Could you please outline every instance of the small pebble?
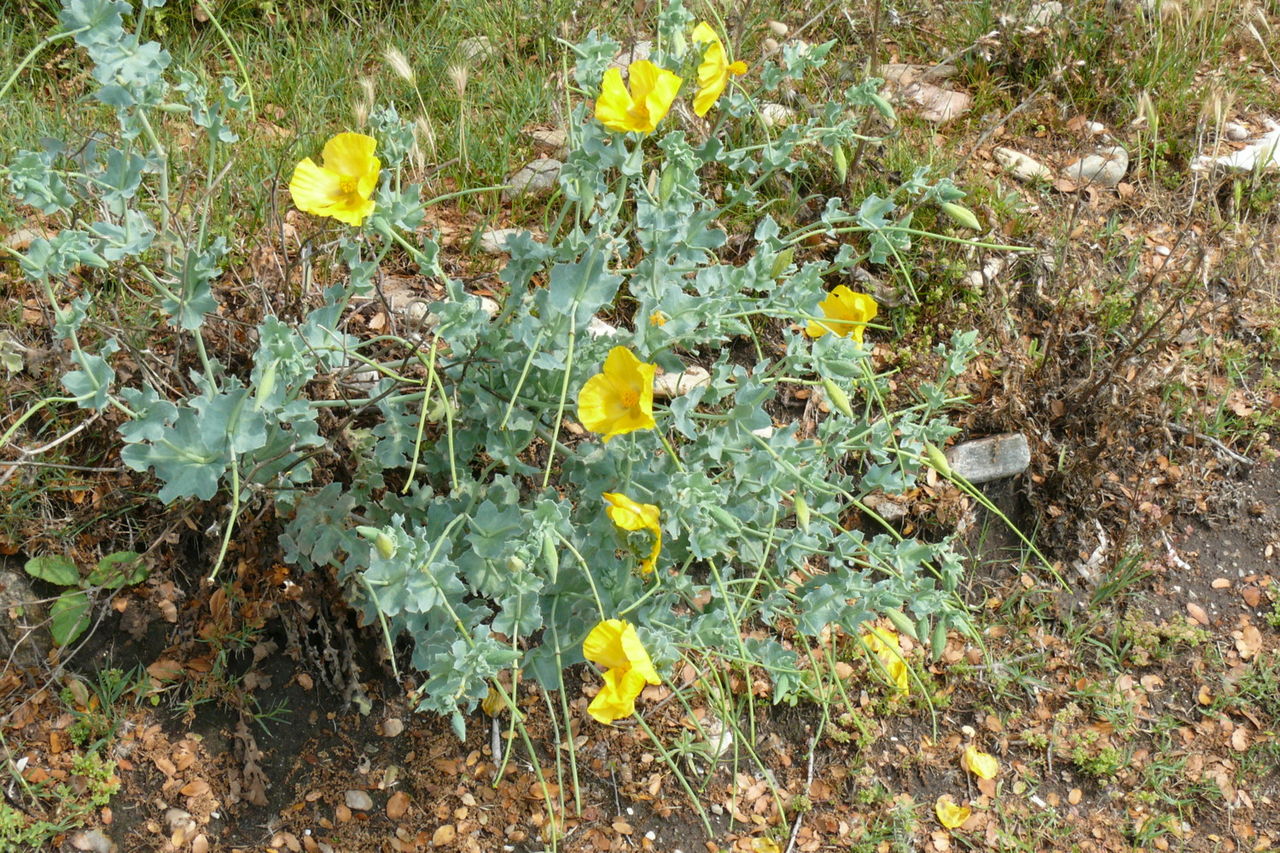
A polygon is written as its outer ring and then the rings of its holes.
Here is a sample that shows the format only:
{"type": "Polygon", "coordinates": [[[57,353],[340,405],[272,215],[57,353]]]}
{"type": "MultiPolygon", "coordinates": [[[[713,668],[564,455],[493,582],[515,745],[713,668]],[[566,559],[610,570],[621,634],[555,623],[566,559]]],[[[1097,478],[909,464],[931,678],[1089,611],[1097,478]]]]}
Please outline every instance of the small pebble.
{"type": "Polygon", "coordinates": [[[770,31],[778,38],[785,38],[789,31],[788,25],[782,22],[774,20],[770,20],[767,25],[770,31]]]}
{"type": "Polygon", "coordinates": [[[373,807],[373,803],[372,799],[368,793],[362,790],[348,790],[345,794],[345,802],[348,807],[354,810],[365,811],[370,811],[373,807]]]}

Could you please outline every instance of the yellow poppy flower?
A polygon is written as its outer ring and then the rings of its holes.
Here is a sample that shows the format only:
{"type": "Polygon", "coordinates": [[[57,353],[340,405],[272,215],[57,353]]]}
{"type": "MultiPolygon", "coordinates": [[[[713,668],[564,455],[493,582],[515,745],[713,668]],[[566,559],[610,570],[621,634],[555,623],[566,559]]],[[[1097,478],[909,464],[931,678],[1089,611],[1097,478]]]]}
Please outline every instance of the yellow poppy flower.
{"type": "Polygon", "coordinates": [[[318,165],[310,158],[305,158],[295,167],[289,187],[295,206],[304,212],[333,218],[358,227],[376,206],[371,197],[377,184],[381,161],[374,155],[377,140],[361,133],[339,133],[327,142],[322,153],[323,165],[318,165]]]}
{"type": "Polygon", "coordinates": [[[621,70],[612,67],[604,73],[601,92],[595,103],[595,116],[606,128],[619,132],[651,133],[667,113],[675,99],[683,82],[679,76],[646,60],[639,60],[629,65],[629,89],[623,84],[621,70]]]}
{"type": "Polygon", "coordinates": [[[657,427],[653,415],[653,385],[657,365],[641,362],[625,347],[618,346],[611,350],[604,363],[602,372],[588,379],[579,393],[578,402],[579,419],[588,430],[603,434],[606,443],[614,436],[638,430],[657,427]]]}
{"type": "Polygon", "coordinates": [[[935,807],[935,813],[942,826],[948,829],[955,829],[963,825],[971,815],[970,807],[957,805],[949,795],[943,795],[936,800],[935,807]]]}
{"type": "Polygon", "coordinates": [[[697,88],[694,99],[694,112],[699,116],[705,116],[727,86],[731,75],[741,75],[746,73],[747,67],[743,61],[728,62],[724,46],[717,34],[707,22],[702,22],[695,27],[691,35],[695,42],[706,45],[702,60],[697,69],[697,88]]]}
{"type": "Polygon", "coordinates": [[[867,294],[854,292],[844,284],[833,289],[819,305],[826,320],[809,322],[806,328],[806,334],[812,338],[817,338],[829,332],[851,338],[859,343],[863,342],[863,334],[867,323],[877,315],[878,307],[873,297],[867,294]]]}
{"type": "Polygon", "coordinates": [[[998,760],[992,755],[981,751],[971,744],[967,746],[963,753],[962,764],[965,768],[980,778],[988,780],[994,779],[998,773],[999,767],[998,760]]]}
{"type": "Polygon", "coordinates": [[[624,620],[612,619],[603,621],[596,625],[583,642],[583,654],[587,660],[607,668],[603,675],[604,685],[588,708],[588,713],[598,721],[607,724],[635,713],[635,701],[646,684],[658,685],[661,681],[634,627],[624,620]]]}
{"type": "Polygon", "coordinates": [[[662,542],[662,535],[659,523],[659,509],[656,505],[639,503],[620,493],[604,493],[603,496],[610,505],[606,508],[606,513],[616,526],[624,530],[631,531],[648,530],[653,536],[653,543],[650,555],[641,563],[640,570],[643,575],[654,571],[662,542]]]}
{"type": "Polygon", "coordinates": [[[874,654],[896,688],[905,695],[909,695],[909,674],[907,665],[901,654],[898,636],[895,631],[874,627],[860,639],[868,651],[874,654]]]}

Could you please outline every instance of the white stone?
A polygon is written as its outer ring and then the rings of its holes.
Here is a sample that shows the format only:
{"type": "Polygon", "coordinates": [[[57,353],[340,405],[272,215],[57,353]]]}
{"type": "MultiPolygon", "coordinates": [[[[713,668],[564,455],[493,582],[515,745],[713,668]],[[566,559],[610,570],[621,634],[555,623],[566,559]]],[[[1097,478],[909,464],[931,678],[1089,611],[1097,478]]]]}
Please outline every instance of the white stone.
{"type": "Polygon", "coordinates": [[[563,163],[559,160],[552,158],[545,158],[532,161],[524,166],[508,179],[508,186],[503,192],[504,199],[512,200],[526,194],[537,197],[547,195],[555,188],[563,163]]]}
{"type": "Polygon", "coordinates": [[[348,808],[361,811],[368,811],[372,810],[374,805],[371,797],[366,791],[360,790],[349,790],[345,792],[344,799],[348,808]]]}
{"type": "Polygon", "coordinates": [[[1063,15],[1063,4],[1054,0],[1048,0],[1048,2],[1042,2],[1032,5],[1028,11],[1025,20],[1029,26],[1043,27],[1048,25],[1063,15]]]}
{"type": "Polygon", "coordinates": [[[1015,179],[1024,182],[1031,182],[1039,180],[1050,180],[1054,174],[1051,169],[1028,155],[1008,147],[997,147],[993,152],[994,159],[1015,179]]]}
{"type": "Polygon", "coordinates": [[[610,67],[616,68],[626,74],[631,63],[643,60],[650,59],[653,47],[653,42],[649,40],[642,40],[637,42],[630,48],[625,48],[616,55],[610,67]]]}
{"type": "Polygon", "coordinates": [[[1082,185],[1090,184],[1113,187],[1119,184],[1126,174],[1129,163],[1129,158],[1123,146],[1116,145],[1075,161],[1064,169],[1064,176],[1069,180],[1082,185]]]}
{"type": "Polygon", "coordinates": [[[771,102],[767,102],[760,105],[760,114],[765,125],[770,128],[782,126],[790,123],[794,117],[794,110],[784,105],[771,102]]]}
{"type": "Polygon", "coordinates": [[[521,233],[524,229],[508,228],[500,229],[491,229],[484,232],[479,239],[478,245],[481,251],[487,254],[494,255],[506,253],[505,243],[509,238],[521,233]]]}
{"type": "Polygon", "coordinates": [[[945,455],[954,473],[975,484],[1018,475],[1029,466],[1031,458],[1027,439],[1021,433],[1006,433],[965,442],[948,449],[945,455]]]}
{"type": "Polygon", "coordinates": [[[553,129],[534,129],[526,131],[526,136],[528,136],[537,148],[546,152],[555,159],[564,160],[568,153],[568,132],[562,128],[553,129]]]}
{"type": "Polygon", "coordinates": [[[899,524],[906,516],[908,511],[906,507],[878,493],[873,493],[868,495],[863,499],[863,503],[884,521],[890,524],[899,524]]]}
{"type": "Polygon", "coordinates": [[[1244,126],[1235,122],[1227,122],[1223,127],[1223,134],[1229,140],[1237,142],[1247,140],[1251,132],[1244,126]]]}
{"type": "Polygon", "coordinates": [[[1212,171],[1216,169],[1239,172],[1255,172],[1280,167],[1280,125],[1270,119],[1264,119],[1269,129],[1266,133],[1242,149],[1223,156],[1214,157],[1206,155],[1196,158],[1191,167],[1195,171],[1212,171]]]}
{"type": "Polygon", "coordinates": [[[668,399],[686,394],[698,387],[709,385],[710,381],[710,373],[702,367],[694,365],[679,373],[666,373],[654,379],[654,396],[661,399],[668,399]]]}
{"type": "Polygon", "coordinates": [[[75,850],[93,853],[114,853],[117,849],[117,845],[99,829],[78,832],[69,839],[68,843],[75,850]]]}
{"type": "Polygon", "coordinates": [[[458,51],[463,60],[477,64],[482,64],[497,57],[497,52],[487,36],[476,36],[465,39],[459,43],[458,51]]]}
{"type": "Polygon", "coordinates": [[[598,317],[592,317],[587,326],[587,332],[589,336],[593,338],[608,337],[614,337],[620,334],[620,330],[602,319],[598,317]]]}

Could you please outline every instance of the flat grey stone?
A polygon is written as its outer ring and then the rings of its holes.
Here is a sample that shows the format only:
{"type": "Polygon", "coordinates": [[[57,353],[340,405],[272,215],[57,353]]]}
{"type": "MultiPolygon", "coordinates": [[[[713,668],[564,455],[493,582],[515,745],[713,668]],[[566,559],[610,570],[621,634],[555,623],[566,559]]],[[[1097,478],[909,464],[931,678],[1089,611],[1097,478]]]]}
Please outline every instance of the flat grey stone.
{"type": "Polygon", "coordinates": [[[526,135],[533,143],[535,147],[547,153],[555,159],[564,160],[568,153],[568,131],[562,128],[536,129],[526,131],[526,135]]]}
{"type": "Polygon", "coordinates": [[[6,660],[12,652],[14,663],[20,667],[39,666],[52,649],[52,638],[47,626],[47,612],[24,573],[16,570],[0,570],[0,654],[0,660],[6,660]]]}
{"type": "Polygon", "coordinates": [[[1122,146],[1115,145],[1082,158],[1067,166],[1064,172],[1065,177],[1074,182],[1084,185],[1090,184],[1113,187],[1119,184],[1126,174],[1129,163],[1128,154],[1122,146]]]}
{"type": "Polygon", "coordinates": [[[649,59],[653,49],[653,42],[649,40],[640,40],[629,48],[625,48],[619,52],[611,63],[611,67],[622,71],[625,76],[631,63],[649,59]]]}
{"type": "Polygon", "coordinates": [[[559,174],[563,166],[562,162],[553,158],[545,158],[532,161],[524,166],[508,179],[508,188],[503,191],[504,200],[512,200],[526,194],[537,197],[547,195],[556,187],[559,174]]]}
{"type": "Polygon", "coordinates": [[[458,47],[459,53],[464,60],[478,65],[489,61],[497,57],[498,53],[487,36],[475,36],[463,40],[458,47]]]}
{"type": "Polygon", "coordinates": [[[80,851],[88,851],[88,853],[115,853],[117,845],[99,829],[75,833],[67,842],[71,850],[80,851]]]}
{"type": "Polygon", "coordinates": [[[1017,475],[1026,470],[1030,463],[1030,450],[1026,437],[1019,433],[1005,433],[965,442],[948,449],[945,455],[954,473],[975,484],[987,482],[1017,475]]]}
{"type": "Polygon", "coordinates": [[[368,793],[362,790],[349,790],[345,792],[345,804],[353,810],[366,811],[372,810],[374,805],[372,799],[368,793]]]}
{"type": "Polygon", "coordinates": [[[491,229],[484,232],[479,239],[478,246],[482,252],[492,255],[502,254],[506,252],[505,246],[508,239],[522,232],[525,229],[509,228],[491,229]]]}
{"type": "Polygon", "coordinates": [[[1037,180],[1052,180],[1053,174],[1051,169],[1028,155],[1008,147],[997,147],[993,152],[994,159],[1013,177],[1022,182],[1031,182],[1037,180]]]}

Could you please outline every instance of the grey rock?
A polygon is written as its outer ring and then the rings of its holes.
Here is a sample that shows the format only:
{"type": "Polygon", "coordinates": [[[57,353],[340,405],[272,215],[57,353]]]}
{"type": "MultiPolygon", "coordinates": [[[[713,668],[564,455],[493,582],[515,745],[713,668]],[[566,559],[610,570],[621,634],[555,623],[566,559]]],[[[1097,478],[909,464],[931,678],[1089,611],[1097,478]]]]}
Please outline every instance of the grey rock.
{"type": "Polygon", "coordinates": [[[1026,437],[1019,433],[1005,433],[965,442],[946,450],[945,455],[954,473],[975,484],[1014,476],[1026,470],[1030,463],[1030,450],[1026,437]]]}
{"type": "Polygon", "coordinates": [[[566,159],[568,152],[568,132],[564,128],[534,129],[525,132],[536,148],[548,153],[551,157],[561,160],[566,159]]]}
{"type": "Polygon", "coordinates": [[[1054,0],[1045,1],[1032,5],[1025,16],[1025,23],[1030,26],[1043,27],[1052,23],[1063,15],[1064,9],[1063,4],[1054,0]]]}
{"type": "Polygon", "coordinates": [[[616,55],[610,67],[619,69],[625,75],[630,64],[634,62],[649,59],[653,48],[653,42],[649,40],[642,40],[636,42],[631,48],[625,48],[616,55]]]}
{"type": "Polygon", "coordinates": [[[1247,128],[1240,124],[1235,122],[1227,122],[1223,127],[1223,133],[1226,138],[1231,141],[1243,141],[1249,138],[1250,132],[1247,128]]]}
{"type": "Polygon", "coordinates": [[[67,842],[71,850],[80,851],[89,851],[89,853],[114,853],[118,849],[114,842],[100,830],[95,829],[76,833],[67,842]]]}
{"type": "Polygon", "coordinates": [[[994,158],[1009,174],[1017,180],[1024,182],[1052,179],[1053,173],[1051,169],[1028,155],[1008,147],[997,147],[993,152],[994,158]]]}
{"type": "Polygon", "coordinates": [[[669,399],[686,394],[698,387],[710,385],[710,373],[705,369],[697,365],[693,365],[678,373],[665,373],[655,378],[653,388],[654,398],[669,399]]]}
{"type": "Polygon", "coordinates": [[[552,158],[545,158],[532,161],[524,166],[508,179],[508,188],[503,191],[504,200],[512,200],[526,194],[537,197],[547,195],[556,187],[559,174],[563,166],[562,161],[552,158]]]}
{"type": "Polygon", "coordinates": [[[361,811],[369,811],[373,809],[374,805],[371,797],[366,791],[360,790],[349,790],[345,792],[345,804],[351,809],[361,811]]]}
{"type": "Polygon", "coordinates": [[[895,525],[900,523],[907,515],[907,508],[902,505],[879,493],[873,493],[866,496],[863,500],[867,507],[874,512],[887,523],[895,525]]]}
{"type": "Polygon", "coordinates": [[[765,126],[771,128],[789,124],[794,119],[795,113],[791,108],[777,103],[767,102],[760,105],[760,114],[765,126]]]}
{"type": "Polygon", "coordinates": [[[1122,146],[1114,145],[1096,153],[1077,160],[1064,169],[1064,175],[1068,180],[1084,185],[1090,184],[1113,187],[1119,184],[1126,174],[1129,163],[1128,154],[1122,146]]]}
{"type": "Polygon", "coordinates": [[[3,654],[0,660],[7,660],[12,652],[14,664],[21,667],[39,666],[53,648],[52,638],[47,627],[47,613],[24,572],[16,570],[2,569],[0,573],[0,650],[3,654]]]}
{"type": "Polygon", "coordinates": [[[481,251],[487,254],[494,255],[501,254],[506,252],[505,244],[509,238],[521,233],[524,229],[508,228],[486,230],[480,237],[478,244],[481,251]]]}
{"type": "Polygon", "coordinates": [[[496,58],[498,53],[487,36],[476,36],[465,39],[459,43],[458,50],[460,55],[465,61],[477,64],[482,64],[496,58]]]}

